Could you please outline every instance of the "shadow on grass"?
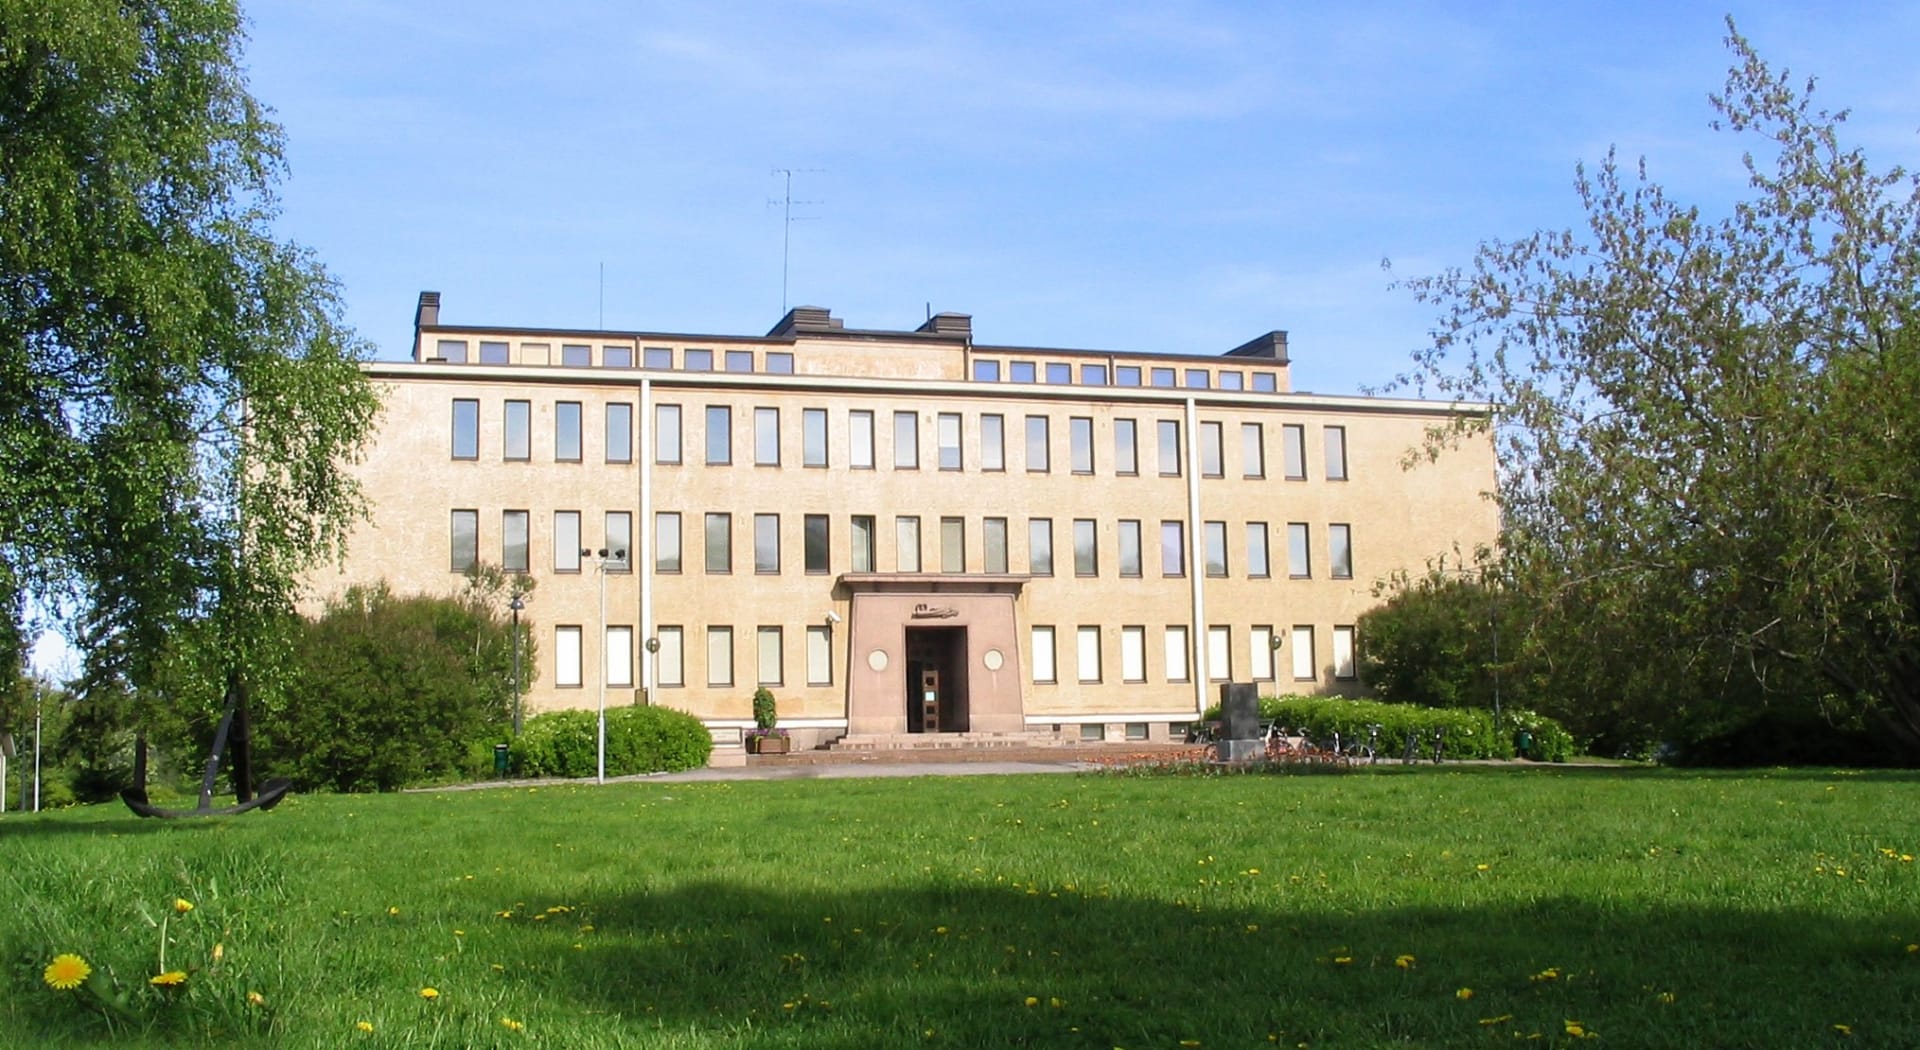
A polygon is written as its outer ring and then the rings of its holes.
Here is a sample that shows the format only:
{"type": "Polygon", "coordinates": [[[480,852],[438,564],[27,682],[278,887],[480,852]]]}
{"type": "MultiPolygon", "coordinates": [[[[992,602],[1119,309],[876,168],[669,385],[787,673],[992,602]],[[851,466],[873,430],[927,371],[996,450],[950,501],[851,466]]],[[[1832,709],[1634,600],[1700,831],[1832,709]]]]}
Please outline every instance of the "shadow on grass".
{"type": "Polygon", "coordinates": [[[508,979],[536,984],[549,1002],[616,1017],[626,1039],[660,1031],[746,1045],[832,1047],[931,1045],[1136,1047],[1292,1045],[1478,1045],[1541,1034],[1549,1044],[1565,1043],[1570,1019],[1621,1047],[1825,1046],[1850,1025],[1849,1046],[1910,1046],[1920,1028],[1920,957],[1905,946],[1920,936],[1920,908],[1876,921],[1838,922],[1792,912],[1641,910],[1582,899],[1545,899],[1516,907],[1392,908],[1343,915],[1315,911],[1316,886],[1273,879],[1271,908],[1215,908],[1104,898],[1080,888],[960,885],[884,893],[784,892],[709,881],[674,892],[595,901],[558,916],[538,936],[537,962],[508,979]]]}

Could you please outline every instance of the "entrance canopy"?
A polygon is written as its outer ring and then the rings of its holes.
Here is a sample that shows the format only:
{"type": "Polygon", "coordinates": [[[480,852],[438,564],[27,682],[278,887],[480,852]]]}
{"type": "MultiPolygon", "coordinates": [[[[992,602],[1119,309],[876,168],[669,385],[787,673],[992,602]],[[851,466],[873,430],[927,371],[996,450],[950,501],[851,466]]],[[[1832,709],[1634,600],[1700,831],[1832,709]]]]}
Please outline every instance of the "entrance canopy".
{"type": "Polygon", "coordinates": [[[862,573],[842,575],[839,584],[850,597],[848,714],[849,734],[891,734],[950,731],[1012,733],[1024,730],[1022,659],[1014,603],[1029,576],[1005,574],[862,573]]]}

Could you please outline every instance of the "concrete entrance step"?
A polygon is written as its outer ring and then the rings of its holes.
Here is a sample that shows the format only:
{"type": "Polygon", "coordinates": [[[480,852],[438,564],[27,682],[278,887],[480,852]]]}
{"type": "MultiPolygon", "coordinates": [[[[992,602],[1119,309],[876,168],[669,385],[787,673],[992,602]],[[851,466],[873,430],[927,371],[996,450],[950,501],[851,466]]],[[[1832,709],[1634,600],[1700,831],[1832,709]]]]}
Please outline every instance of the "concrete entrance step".
{"type": "Polygon", "coordinates": [[[1036,731],[1016,733],[943,733],[851,734],[840,737],[827,746],[830,751],[937,750],[983,750],[999,748],[1047,748],[1064,746],[1064,739],[1051,732],[1036,731]]]}

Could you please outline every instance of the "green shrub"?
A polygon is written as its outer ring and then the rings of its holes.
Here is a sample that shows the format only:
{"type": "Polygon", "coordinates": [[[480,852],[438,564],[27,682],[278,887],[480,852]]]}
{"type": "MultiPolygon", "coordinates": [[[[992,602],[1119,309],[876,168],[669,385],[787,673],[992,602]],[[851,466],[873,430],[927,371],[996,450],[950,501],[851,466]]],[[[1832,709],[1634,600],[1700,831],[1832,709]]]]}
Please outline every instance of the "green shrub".
{"type": "MultiPolygon", "coordinates": [[[[1437,708],[1363,700],[1293,696],[1282,697],[1268,696],[1259,701],[1262,722],[1278,722],[1295,733],[1319,741],[1330,741],[1336,732],[1343,741],[1367,738],[1370,725],[1380,725],[1379,750],[1384,757],[1401,755],[1409,732],[1415,735],[1420,756],[1431,757],[1434,731],[1445,728],[1445,757],[1456,759],[1513,759],[1515,736],[1520,725],[1533,733],[1535,755],[1550,761],[1566,761],[1575,751],[1573,737],[1553,719],[1531,712],[1504,712],[1505,732],[1496,734],[1491,712],[1479,709],[1437,708]]],[[[1203,715],[1210,719],[1219,717],[1218,707],[1211,707],[1203,715]]]]}
{"type": "Polygon", "coordinates": [[[767,688],[763,686],[755,690],[752,699],[752,709],[756,727],[763,730],[775,728],[777,721],[777,705],[773,693],[767,688]]]}
{"type": "MultiPolygon", "coordinates": [[[[706,766],[712,750],[712,735],[697,718],[674,709],[646,706],[611,707],[606,713],[606,773],[610,776],[679,771],[706,766]]],[[[510,766],[516,776],[581,778],[596,775],[598,767],[598,715],[596,711],[568,710],[543,713],[525,721],[521,736],[512,744],[510,766]]]]}

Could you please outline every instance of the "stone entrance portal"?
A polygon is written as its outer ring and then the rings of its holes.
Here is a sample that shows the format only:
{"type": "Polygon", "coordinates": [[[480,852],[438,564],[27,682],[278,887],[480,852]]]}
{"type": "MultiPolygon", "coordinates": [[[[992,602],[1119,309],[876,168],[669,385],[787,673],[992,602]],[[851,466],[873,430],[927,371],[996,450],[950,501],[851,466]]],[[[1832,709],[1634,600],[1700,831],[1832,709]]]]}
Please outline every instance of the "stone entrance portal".
{"type": "Polygon", "coordinates": [[[1017,733],[1025,730],[1015,600],[1025,576],[937,574],[848,574],[840,582],[851,594],[848,705],[848,734],[963,733],[1017,733]]]}

